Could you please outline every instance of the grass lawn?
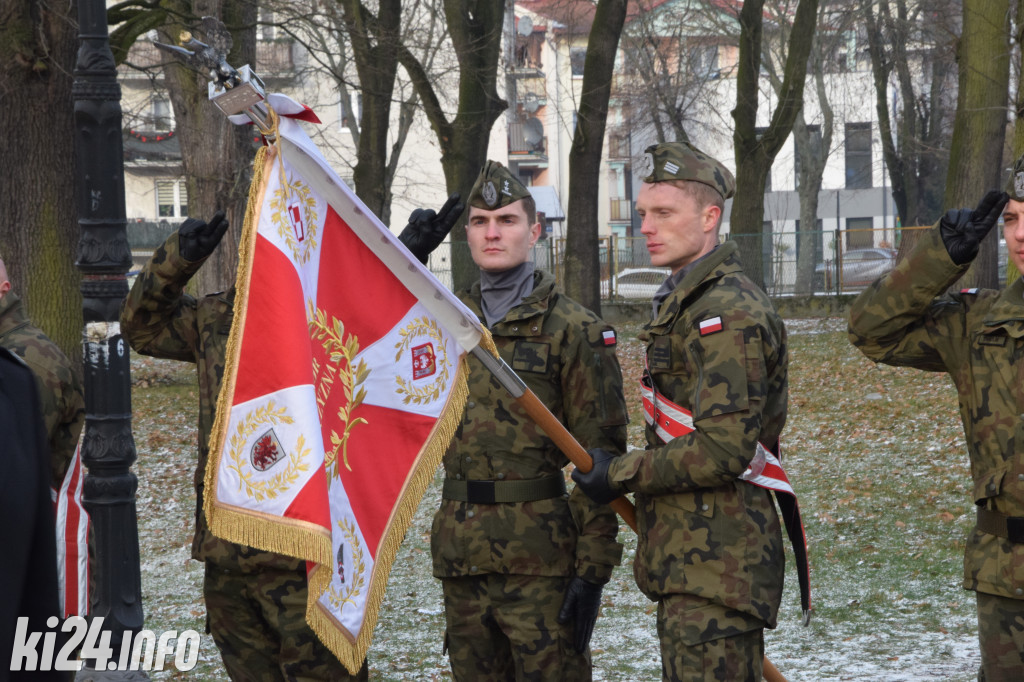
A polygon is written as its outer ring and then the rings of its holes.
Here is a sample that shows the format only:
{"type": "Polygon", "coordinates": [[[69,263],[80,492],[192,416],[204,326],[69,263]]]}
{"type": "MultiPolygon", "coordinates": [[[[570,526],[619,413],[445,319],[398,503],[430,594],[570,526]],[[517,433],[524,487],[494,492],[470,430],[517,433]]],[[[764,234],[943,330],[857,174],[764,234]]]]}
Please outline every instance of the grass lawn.
{"type": "MultiPolygon", "coordinates": [[[[790,337],[790,413],[784,437],[784,463],[799,496],[810,546],[814,616],[808,628],[799,625],[799,593],[791,556],[779,628],[765,635],[768,656],[789,680],[975,680],[978,662],[974,597],[960,588],[964,537],[973,524],[968,463],[952,384],[945,375],[877,366],[866,360],[848,343],[842,319],[787,320],[790,337]]],[[[205,612],[201,597],[202,567],[189,559],[193,526],[196,423],[195,375],[193,366],[133,356],[133,399],[143,596],[147,628],[156,632],[192,629],[204,633],[205,612]]],[[[420,506],[396,561],[369,657],[371,680],[429,680],[450,678],[446,657],[441,656],[443,621],[439,583],[430,576],[429,522],[440,500],[440,471],[420,506]]],[[[660,658],[655,630],[655,606],[637,591],[630,571],[636,541],[624,525],[625,561],[604,591],[604,606],[593,637],[595,680],[660,680],[660,658]]],[[[637,326],[620,328],[619,351],[631,414],[630,446],[644,447],[637,379],[642,362],[642,345],[636,340],[637,326]]],[[[151,671],[152,679],[226,680],[212,637],[203,634],[200,665],[189,673],[151,671]]]]}

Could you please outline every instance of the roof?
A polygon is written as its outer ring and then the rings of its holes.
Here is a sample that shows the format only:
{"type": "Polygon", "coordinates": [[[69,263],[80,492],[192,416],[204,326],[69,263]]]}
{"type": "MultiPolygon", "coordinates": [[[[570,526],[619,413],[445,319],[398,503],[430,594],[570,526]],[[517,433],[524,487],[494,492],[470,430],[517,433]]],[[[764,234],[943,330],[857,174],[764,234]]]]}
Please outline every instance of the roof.
{"type": "MultiPolygon", "coordinates": [[[[517,9],[523,9],[551,21],[551,30],[556,33],[583,34],[589,33],[596,10],[596,0],[517,0],[516,5],[517,9]]],[[[670,0],[628,0],[627,11],[627,21],[642,13],[657,8],[670,0]]],[[[543,27],[535,26],[535,30],[543,27]]]]}
{"type": "Polygon", "coordinates": [[[544,213],[546,219],[560,221],[565,219],[565,214],[563,210],[556,191],[554,187],[545,185],[543,186],[530,186],[528,188],[536,204],[537,211],[544,213]]]}

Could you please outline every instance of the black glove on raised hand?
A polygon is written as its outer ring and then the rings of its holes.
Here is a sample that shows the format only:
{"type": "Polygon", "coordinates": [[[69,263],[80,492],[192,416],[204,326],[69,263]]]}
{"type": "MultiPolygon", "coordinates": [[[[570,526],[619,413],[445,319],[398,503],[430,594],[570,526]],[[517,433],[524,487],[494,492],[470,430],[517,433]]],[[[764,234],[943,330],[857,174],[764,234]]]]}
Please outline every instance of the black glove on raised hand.
{"type": "Polygon", "coordinates": [[[559,623],[565,624],[571,621],[574,625],[573,645],[577,653],[583,653],[588,647],[599,612],[601,602],[602,586],[587,581],[575,575],[567,587],[563,603],[557,618],[559,623]]]}
{"type": "Polygon", "coordinates": [[[178,231],[179,239],[179,250],[183,258],[191,262],[202,260],[213,252],[225,233],[229,225],[229,221],[225,217],[225,212],[222,210],[215,213],[208,223],[198,219],[190,218],[184,221],[178,231]]]}
{"type": "Polygon", "coordinates": [[[578,486],[593,500],[599,504],[606,504],[622,495],[623,491],[618,486],[613,484],[609,480],[608,473],[609,465],[615,456],[601,448],[595,448],[587,451],[593,459],[593,466],[589,472],[583,473],[578,467],[573,470],[571,476],[578,486]]]}
{"type": "Polygon", "coordinates": [[[399,240],[425,265],[429,255],[446,237],[463,212],[465,205],[461,202],[459,193],[453,193],[437,214],[431,209],[418,208],[411,213],[408,223],[399,236],[399,240]]]}
{"type": "Polygon", "coordinates": [[[991,190],[984,196],[975,209],[951,209],[939,221],[940,235],[951,259],[956,265],[962,265],[971,261],[977,254],[981,241],[997,222],[1009,198],[1005,191],[991,190]]]}

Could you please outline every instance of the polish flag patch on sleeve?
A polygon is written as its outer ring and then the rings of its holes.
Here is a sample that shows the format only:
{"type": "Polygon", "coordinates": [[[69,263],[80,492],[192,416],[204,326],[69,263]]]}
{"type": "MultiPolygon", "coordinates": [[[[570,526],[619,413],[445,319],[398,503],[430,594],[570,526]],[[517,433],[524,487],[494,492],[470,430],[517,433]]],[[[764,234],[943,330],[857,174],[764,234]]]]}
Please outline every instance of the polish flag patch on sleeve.
{"type": "Polygon", "coordinates": [[[722,330],[723,328],[722,318],[719,316],[718,316],[701,321],[699,324],[699,331],[701,336],[703,336],[717,332],[722,330]]]}
{"type": "Polygon", "coordinates": [[[607,329],[602,332],[602,336],[603,342],[605,346],[612,346],[616,345],[616,332],[612,329],[607,329]]]}

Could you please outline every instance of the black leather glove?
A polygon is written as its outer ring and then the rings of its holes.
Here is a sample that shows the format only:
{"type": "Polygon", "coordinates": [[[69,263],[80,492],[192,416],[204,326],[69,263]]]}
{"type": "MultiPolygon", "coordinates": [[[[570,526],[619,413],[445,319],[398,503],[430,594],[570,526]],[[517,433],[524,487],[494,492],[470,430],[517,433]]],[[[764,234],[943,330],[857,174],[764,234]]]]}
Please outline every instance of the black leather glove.
{"type": "Polygon", "coordinates": [[[564,624],[572,621],[574,625],[573,645],[577,653],[583,653],[588,647],[599,612],[601,602],[602,586],[587,581],[575,575],[567,587],[564,599],[557,619],[559,623],[564,624]]]}
{"type": "Polygon", "coordinates": [[[212,253],[224,235],[229,225],[229,221],[225,217],[225,212],[222,210],[215,213],[208,223],[198,219],[190,218],[184,221],[178,231],[179,239],[179,250],[184,259],[192,262],[202,260],[212,253]]]}
{"type": "Polygon", "coordinates": [[[595,448],[587,451],[593,459],[593,466],[590,471],[584,474],[578,467],[573,470],[571,476],[578,486],[593,500],[599,504],[606,504],[622,495],[623,491],[618,485],[612,484],[609,480],[608,473],[609,465],[615,456],[601,448],[595,448]]]}
{"type": "Polygon", "coordinates": [[[408,223],[399,236],[399,240],[425,265],[429,255],[446,237],[463,212],[465,205],[461,202],[459,193],[453,193],[437,214],[431,209],[418,208],[411,213],[408,223]]]}
{"type": "Polygon", "coordinates": [[[982,240],[997,222],[1009,198],[1005,191],[991,190],[984,196],[975,209],[955,209],[947,211],[939,223],[940,234],[951,260],[958,265],[966,264],[976,256],[982,240]]]}

